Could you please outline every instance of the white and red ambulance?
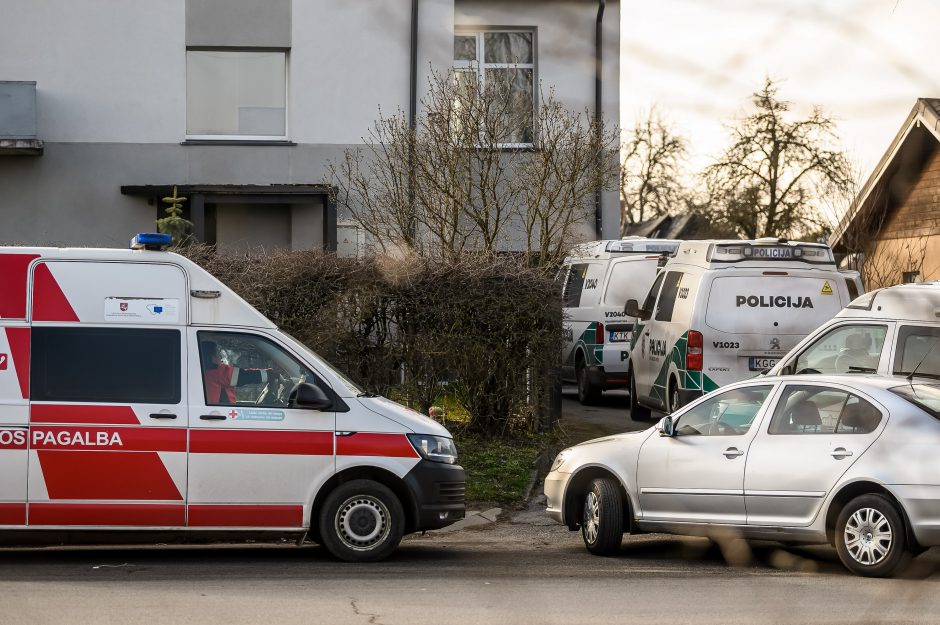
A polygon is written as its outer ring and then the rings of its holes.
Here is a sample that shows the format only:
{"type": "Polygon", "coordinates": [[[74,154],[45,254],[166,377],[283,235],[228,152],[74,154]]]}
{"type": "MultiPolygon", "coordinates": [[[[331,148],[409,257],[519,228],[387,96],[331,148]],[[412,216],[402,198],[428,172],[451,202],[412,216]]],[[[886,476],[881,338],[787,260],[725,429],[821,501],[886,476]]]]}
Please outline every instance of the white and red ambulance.
{"type": "Polygon", "coordinates": [[[137,235],[130,250],[0,247],[0,530],[108,530],[145,533],[173,530],[195,537],[241,532],[268,532],[300,538],[306,534],[345,561],[373,561],[389,556],[405,533],[443,527],[463,517],[465,475],[449,432],[437,422],[384,398],[366,392],[276,326],[214,277],[186,258],[163,251],[167,235],[137,235]]]}

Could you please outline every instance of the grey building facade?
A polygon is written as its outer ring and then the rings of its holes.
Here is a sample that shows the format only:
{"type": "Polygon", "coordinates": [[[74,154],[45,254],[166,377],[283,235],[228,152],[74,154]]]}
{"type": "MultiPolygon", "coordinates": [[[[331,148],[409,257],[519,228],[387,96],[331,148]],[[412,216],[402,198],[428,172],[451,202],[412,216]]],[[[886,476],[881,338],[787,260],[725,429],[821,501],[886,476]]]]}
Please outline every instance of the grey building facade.
{"type": "MultiPolygon", "coordinates": [[[[532,41],[531,73],[570,107],[598,109],[612,122],[619,116],[619,2],[608,0],[371,0],[156,0],[145,2],[0,0],[0,12],[7,26],[0,42],[0,209],[3,243],[123,246],[134,232],[152,230],[165,196],[178,186],[199,239],[235,250],[250,246],[296,249],[354,247],[361,237],[331,201],[327,163],[341,158],[345,149],[359,144],[380,110],[415,110],[431,71],[455,67],[455,37],[482,37],[490,31],[518,33],[532,41]]],[[[600,212],[601,236],[616,236],[620,225],[617,193],[603,193],[600,212]]]]}

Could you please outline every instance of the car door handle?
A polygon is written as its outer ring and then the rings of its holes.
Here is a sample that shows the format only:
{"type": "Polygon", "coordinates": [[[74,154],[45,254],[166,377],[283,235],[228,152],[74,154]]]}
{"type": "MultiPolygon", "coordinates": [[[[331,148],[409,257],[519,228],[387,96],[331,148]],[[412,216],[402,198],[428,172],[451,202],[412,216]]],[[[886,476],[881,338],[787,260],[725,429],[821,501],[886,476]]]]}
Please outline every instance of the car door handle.
{"type": "Polygon", "coordinates": [[[200,420],[225,420],[228,418],[224,415],[214,414],[209,414],[207,415],[200,415],[200,420]]]}
{"type": "Polygon", "coordinates": [[[152,413],[148,416],[153,419],[176,419],[178,415],[169,413],[152,413]]]}
{"type": "Polygon", "coordinates": [[[722,453],[729,459],[732,459],[736,457],[744,455],[745,452],[737,449],[736,447],[731,447],[727,449],[722,453]]]}
{"type": "Polygon", "coordinates": [[[853,452],[849,451],[842,447],[840,447],[835,449],[831,452],[831,456],[836,459],[842,459],[853,455],[853,452]]]}

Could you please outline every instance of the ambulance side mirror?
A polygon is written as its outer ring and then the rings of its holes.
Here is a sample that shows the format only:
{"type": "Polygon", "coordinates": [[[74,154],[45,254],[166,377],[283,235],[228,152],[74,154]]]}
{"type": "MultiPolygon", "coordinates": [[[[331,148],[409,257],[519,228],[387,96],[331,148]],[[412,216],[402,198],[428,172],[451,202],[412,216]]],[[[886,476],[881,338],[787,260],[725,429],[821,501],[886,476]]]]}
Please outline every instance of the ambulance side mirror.
{"type": "Polygon", "coordinates": [[[308,409],[321,411],[331,408],[333,403],[330,399],[318,386],[305,382],[301,382],[292,392],[289,399],[289,406],[293,408],[308,409]]]}
{"type": "Polygon", "coordinates": [[[637,300],[631,299],[626,302],[624,309],[625,314],[632,317],[640,317],[640,312],[637,300]]]}

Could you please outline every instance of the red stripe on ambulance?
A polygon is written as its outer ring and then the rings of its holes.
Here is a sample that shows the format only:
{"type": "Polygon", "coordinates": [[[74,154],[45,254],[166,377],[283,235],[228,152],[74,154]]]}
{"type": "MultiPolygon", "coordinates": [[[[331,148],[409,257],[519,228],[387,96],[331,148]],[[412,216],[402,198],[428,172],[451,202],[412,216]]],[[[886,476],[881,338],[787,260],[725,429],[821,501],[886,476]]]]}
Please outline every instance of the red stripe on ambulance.
{"type": "Polygon", "coordinates": [[[337,456],[370,456],[393,457],[415,458],[419,457],[416,451],[404,434],[364,433],[358,433],[348,436],[337,437],[337,456]]]}
{"type": "Polygon", "coordinates": [[[191,504],[188,508],[188,525],[192,527],[301,527],[303,522],[303,505],[203,505],[191,504]]]}
{"type": "Polygon", "coordinates": [[[76,526],[183,526],[185,522],[185,506],[181,504],[113,504],[29,503],[29,525],[76,526]]]}
{"type": "Polygon", "coordinates": [[[120,500],[181,500],[183,499],[157,452],[127,452],[61,451],[44,450],[37,452],[49,499],[120,500]]]}
{"type": "Polygon", "coordinates": [[[56,426],[48,427],[34,427],[30,429],[30,449],[41,450],[56,450],[147,451],[186,452],[186,430],[178,428],[124,428],[56,426]]]}
{"type": "Polygon", "coordinates": [[[0,503],[0,525],[26,525],[26,503],[0,503]]]}
{"type": "Polygon", "coordinates": [[[72,423],[134,425],[139,424],[139,420],[131,406],[60,405],[56,404],[34,404],[30,408],[30,422],[35,423],[72,423]]]}
{"type": "Polygon", "coordinates": [[[40,257],[36,254],[0,254],[0,307],[0,318],[11,319],[26,319],[27,283],[27,272],[29,264],[35,259],[40,257]]]}
{"type": "Polygon", "coordinates": [[[316,432],[292,431],[232,430],[210,430],[192,429],[190,433],[190,453],[249,454],[329,455],[333,455],[333,432],[325,431],[316,432]]]}
{"type": "Polygon", "coordinates": [[[27,400],[29,396],[29,366],[30,344],[30,328],[8,327],[5,331],[7,339],[11,352],[11,356],[18,380],[22,397],[27,400]]]}
{"type": "Polygon", "coordinates": [[[33,285],[33,298],[32,317],[33,321],[47,321],[78,322],[79,319],[58,284],[48,267],[44,264],[39,264],[34,268],[33,285]]]}

